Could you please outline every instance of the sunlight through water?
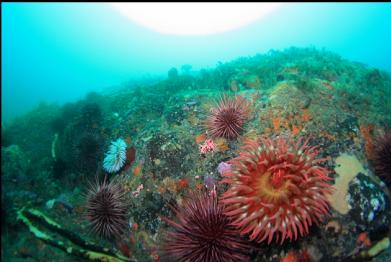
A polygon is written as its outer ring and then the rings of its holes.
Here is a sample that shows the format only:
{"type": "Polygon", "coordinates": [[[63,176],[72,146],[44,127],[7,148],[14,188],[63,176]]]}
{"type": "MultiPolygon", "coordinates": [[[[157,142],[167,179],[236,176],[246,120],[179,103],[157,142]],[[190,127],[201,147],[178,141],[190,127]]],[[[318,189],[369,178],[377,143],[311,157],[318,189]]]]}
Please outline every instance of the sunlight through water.
{"type": "Polygon", "coordinates": [[[112,3],[115,9],[133,21],[146,27],[161,33],[180,35],[203,35],[219,33],[238,28],[251,23],[269,14],[281,6],[281,3],[227,3],[223,4],[219,3],[112,3]]]}

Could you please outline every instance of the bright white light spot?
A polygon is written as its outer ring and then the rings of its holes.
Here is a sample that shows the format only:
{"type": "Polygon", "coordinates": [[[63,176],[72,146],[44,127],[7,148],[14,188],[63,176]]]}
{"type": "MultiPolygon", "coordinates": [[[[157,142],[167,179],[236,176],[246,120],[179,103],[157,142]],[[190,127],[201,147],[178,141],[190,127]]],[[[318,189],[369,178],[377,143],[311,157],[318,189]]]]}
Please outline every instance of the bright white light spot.
{"type": "Polygon", "coordinates": [[[156,31],[167,34],[190,35],[201,35],[219,33],[230,30],[235,29],[248,24],[270,13],[282,5],[281,3],[112,3],[115,9],[130,19],[144,26],[156,31]]]}

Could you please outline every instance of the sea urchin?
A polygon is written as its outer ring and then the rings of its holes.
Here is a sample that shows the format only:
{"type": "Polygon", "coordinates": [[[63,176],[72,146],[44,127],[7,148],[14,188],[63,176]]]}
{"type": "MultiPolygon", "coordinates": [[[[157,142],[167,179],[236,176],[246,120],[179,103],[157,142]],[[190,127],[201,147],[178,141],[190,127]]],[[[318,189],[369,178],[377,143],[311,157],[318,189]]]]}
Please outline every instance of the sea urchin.
{"type": "Polygon", "coordinates": [[[279,138],[275,140],[268,138],[261,138],[257,140],[250,140],[242,147],[240,155],[229,162],[233,165],[229,171],[223,174],[224,178],[221,183],[229,184],[228,190],[223,194],[221,202],[225,204],[225,214],[231,218],[233,223],[240,231],[241,235],[248,234],[251,240],[271,242],[273,238],[281,244],[287,239],[296,240],[299,234],[302,236],[308,234],[310,225],[314,222],[318,225],[329,211],[329,205],[326,195],[331,193],[331,186],[326,182],[330,180],[327,169],[317,165],[326,159],[316,159],[317,155],[316,147],[308,146],[308,139],[304,143],[301,137],[296,143],[290,139],[279,138]]]}
{"type": "Polygon", "coordinates": [[[376,145],[375,152],[373,162],[373,167],[374,165],[375,172],[386,184],[390,189],[391,187],[391,132],[390,130],[387,134],[380,138],[376,140],[376,142],[375,147],[376,145]]]}
{"type": "Polygon", "coordinates": [[[180,261],[193,262],[198,261],[209,262],[248,261],[247,253],[249,252],[250,245],[240,237],[234,226],[231,225],[228,217],[223,214],[223,206],[218,202],[215,190],[209,193],[204,191],[191,193],[182,203],[179,207],[172,207],[176,215],[176,220],[174,221],[164,217],[162,219],[174,229],[165,234],[164,244],[163,248],[170,261],[180,261]]]}
{"type": "Polygon", "coordinates": [[[211,113],[205,121],[205,125],[208,132],[211,136],[216,137],[223,137],[229,139],[233,139],[237,137],[243,129],[244,124],[249,115],[250,104],[247,100],[240,96],[236,96],[235,98],[230,98],[226,96],[223,96],[220,101],[217,107],[212,109],[211,113]]]}
{"type": "Polygon", "coordinates": [[[129,206],[126,200],[126,192],[121,185],[121,184],[113,180],[109,183],[107,181],[107,176],[105,176],[104,180],[91,185],[86,197],[86,216],[90,223],[91,228],[95,233],[104,238],[108,238],[119,237],[128,226],[128,220],[127,215],[129,206]]]}

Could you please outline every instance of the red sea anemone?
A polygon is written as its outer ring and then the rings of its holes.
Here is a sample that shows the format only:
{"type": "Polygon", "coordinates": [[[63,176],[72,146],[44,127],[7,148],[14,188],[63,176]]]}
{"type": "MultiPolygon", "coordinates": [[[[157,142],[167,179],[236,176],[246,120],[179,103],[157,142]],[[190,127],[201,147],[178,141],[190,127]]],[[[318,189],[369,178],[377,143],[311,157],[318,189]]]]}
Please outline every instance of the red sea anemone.
{"type": "Polygon", "coordinates": [[[250,104],[247,100],[240,96],[236,96],[235,98],[230,98],[224,95],[221,99],[217,107],[211,110],[211,114],[205,122],[205,125],[209,134],[214,137],[223,137],[229,139],[233,139],[237,137],[243,129],[244,124],[249,115],[249,110],[250,104]]]}
{"type": "Polygon", "coordinates": [[[208,262],[249,261],[248,256],[250,245],[241,238],[235,227],[231,225],[228,217],[223,214],[223,207],[218,201],[215,191],[208,192],[202,191],[198,191],[190,194],[182,203],[179,207],[173,207],[176,217],[175,221],[163,217],[162,219],[174,229],[166,233],[163,248],[170,261],[181,261],[192,262],[199,261],[208,262]]]}
{"type": "Polygon", "coordinates": [[[316,159],[317,155],[316,147],[308,146],[308,139],[304,143],[301,137],[296,143],[290,139],[286,140],[281,137],[275,140],[268,138],[261,138],[255,142],[251,140],[246,143],[238,157],[231,160],[232,167],[228,172],[224,173],[222,183],[229,184],[229,188],[223,195],[221,202],[225,204],[225,214],[233,220],[233,224],[239,228],[241,235],[248,234],[251,240],[271,242],[273,238],[281,244],[287,239],[296,240],[299,234],[302,236],[308,234],[311,223],[319,224],[329,211],[329,205],[326,195],[331,193],[331,186],[326,182],[330,180],[328,176],[328,170],[318,165],[326,159],[316,159]]]}

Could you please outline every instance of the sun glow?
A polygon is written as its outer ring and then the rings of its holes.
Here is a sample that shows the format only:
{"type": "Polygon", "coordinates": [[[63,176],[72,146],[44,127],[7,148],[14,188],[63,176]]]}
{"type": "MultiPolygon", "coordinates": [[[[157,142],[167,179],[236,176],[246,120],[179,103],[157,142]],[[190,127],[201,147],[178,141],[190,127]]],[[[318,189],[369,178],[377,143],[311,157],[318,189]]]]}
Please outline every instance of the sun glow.
{"type": "Polygon", "coordinates": [[[204,35],[224,32],[230,30],[249,24],[267,15],[282,5],[281,3],[112,3],[111,5],[119,12],[135,22],[160,33],[182,35],[204,35]]]}

